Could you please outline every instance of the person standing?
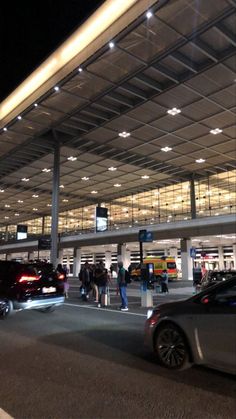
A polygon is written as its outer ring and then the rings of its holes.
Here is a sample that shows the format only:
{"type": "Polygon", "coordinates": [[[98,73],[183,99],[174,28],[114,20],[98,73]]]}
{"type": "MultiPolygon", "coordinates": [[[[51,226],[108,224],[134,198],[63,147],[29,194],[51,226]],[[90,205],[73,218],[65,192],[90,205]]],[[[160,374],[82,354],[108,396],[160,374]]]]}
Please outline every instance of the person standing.
{"type": "Polygon", "coordinates": [[[108,272],[104,265],[104,264],[101,260],[97,265],[95,271],[95,277],[96,283],[98,287],[98,306],[100,309],[103,305],[104,308],[107,304],[106,302],[107,298],[107,294],[108,276],[108,272]],[[103,298],[103,302],[102,300],[103,298]]]}
{"type": "Polygon", "coordinates": [[[62,266],[63,265],[59,263],[57,266],[56,271],[60,274],[64,275],[64,280],[63,278],[64,286],[64,292],[65,298],[68,298],[68,294],[69,286],[67,275],[67,270],[62,266]]]}
{"type": "Polygon", "coordinates": [[[125,278],[125,269],[123,266],[123,262],[121,261],[119,262],[118,263],[118,278],[117,278],[119,289],[121,300],[121,305],[120,310],[123,311],[128,311],[128,303],[127,294],[126,292],[127,286],[125,278]]]}
{"type": "Polygon", "coordinates": [[[169,293],[168,286],[168,274],[167,270],[163,270],[162,272],[161,281],[161,292],[164,293],[169,293]]]}

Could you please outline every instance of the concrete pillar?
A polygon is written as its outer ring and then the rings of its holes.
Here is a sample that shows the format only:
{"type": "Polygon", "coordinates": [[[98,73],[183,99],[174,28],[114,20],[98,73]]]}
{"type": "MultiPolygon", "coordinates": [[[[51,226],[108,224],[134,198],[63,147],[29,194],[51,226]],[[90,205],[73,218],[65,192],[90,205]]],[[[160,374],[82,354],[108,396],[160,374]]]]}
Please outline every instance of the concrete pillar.
{"type": "Polygon", "coordinates": [[[122,261],[123,263],[124,268],[127,269],[130,264],[130,251],[126,249],[126,244],[118,244],[117,247],[117,262],[122,261]]]}
{"type": "Polygon", "coordinates": [[[54,153],[53,175],[52,196],[52,209],[51,214],[52,218],[51,223],[51,250],[50,259],[52,264],[56,267],[58,256],[58,224],[59,202],[59,193],[60,171],[60,146],[59,141],[54,133],[55,140],[54,153]]]}
{"type": "Polygon", "coordinates": [[[224,255],[223,248],[224,247],[220,246],[218,248],[218,255],[219,265],[219,269],[222,270],[225,268],[224,265],[224,255]]]}
{"type": "Polygon", "coordinates": [[[28,252],[28,260],[34,260],[34,252],[28,252]]]}
{"type": "Polygon", "coordinates": [[[110,266],[112,262],[111,252],[110,251],[106,251],[105,254],[105,265],[106,269],[108,269],[109,271],[110,267],[110,266]]]}
{"type": "Polygon", "coordinates": [[[192,179],[190,181],[190,195],[191,211],[191,217],[192,219],[196,219],[196,203],[195,190],[195,186],[194,177],[192,177],[192,179]]]}
{"type": "Polygon", "coordinates": [[[70,255],[67,255],[66,258],[66,265],[68,270],[70,270],[70,255]]]}
{"type": "Polygon", "coordinates": [[[184,280],[193,280],[193,266],[192,259],[190,256],[191,241],[189,238],[188,238],[181,239],[181,243],[180,241],[181,247],[181,260],[182,278],[184,280]]]}
{"type": "Polygon", "coordinates": [[[6,255],[6,260],[11,260],[12,258],[12,254],[8,253],[6,255]]]}
{"type": "Polygon", "coordinates": [[[74,277],[78,277],[80,271],[81,265],[81,249],[79,248],[74,248],[74,252],[73,269],[73,275],[74,277]]]}
{"type": "Polygon", "coordinates": [[[176,261],[178,257],[178,249],[173,247],[172,246],[169,250],[169,256],[175,257],[176,261]]]}
{"type": "Polygon", "coordinates": [[[8,225],[6,226],[5,235],[5,240],[7,243],[9,234],[8,228],[8,225]]]}
{"type": "Polygon", "coordinates": [[[236,244],[233,244],[233,268],[236,269],[236,244]]]}
{"type": "Polygon", "coordinates": [[[164,256],[168,256],[169,254],[168,249],[166,247],[164,250],[164,256]]]}

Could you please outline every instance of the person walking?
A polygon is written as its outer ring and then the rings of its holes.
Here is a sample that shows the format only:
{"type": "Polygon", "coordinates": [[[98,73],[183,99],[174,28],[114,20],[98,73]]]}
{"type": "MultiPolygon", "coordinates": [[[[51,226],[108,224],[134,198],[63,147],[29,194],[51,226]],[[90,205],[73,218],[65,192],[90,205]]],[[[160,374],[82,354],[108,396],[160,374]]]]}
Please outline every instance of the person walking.
{"type": "Polygon", "coordinates": [[[161,281],[161,292],[164,293],[169,293],[168,286],[168,274],[167,270],[163,270],[162,272],[161,281]]]}
{"type": "Polygon", "coordinates": [[[88,261],[86,261],[83,266],[82,266],[79,274],[79,278],[82,284],[81,287],[81,296],[83,301],[87,301],[89,297],[89,292],[91,288],[90,279],[91,281],[91,270],[88,261]]]}
{"type": "Polygon", "coordinates": [[[119,289],[121,300],[121,305],[120,310],[123,311],[128,311],[128,303],[127,294],[126,292],[127,286],[125,278],[125,269],[123,266],[123,262],[121,261],[119,262],[118,263],[118,278],[117,278],[119,289]]]}

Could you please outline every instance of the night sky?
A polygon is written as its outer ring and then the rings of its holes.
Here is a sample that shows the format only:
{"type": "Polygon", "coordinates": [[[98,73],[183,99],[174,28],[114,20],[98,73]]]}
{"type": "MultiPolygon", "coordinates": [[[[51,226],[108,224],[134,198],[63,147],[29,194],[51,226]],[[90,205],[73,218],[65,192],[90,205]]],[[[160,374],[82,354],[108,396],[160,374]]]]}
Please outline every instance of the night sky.
{"type": "Polygon", "coordinates": [[[103,0],[62,0],[58,3],[56,0],[24,1],[14,2],[10,0],[1,3],[0,20],[0,102],[6,97],[42,62],[98,7],[105,1],[103,0]]]}

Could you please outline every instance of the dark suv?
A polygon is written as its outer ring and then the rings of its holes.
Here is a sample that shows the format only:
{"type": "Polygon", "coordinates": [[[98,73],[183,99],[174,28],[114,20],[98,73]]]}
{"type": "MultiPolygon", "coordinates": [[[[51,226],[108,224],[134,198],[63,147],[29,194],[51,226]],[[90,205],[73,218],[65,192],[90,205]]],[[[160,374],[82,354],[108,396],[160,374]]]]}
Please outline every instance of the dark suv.
{"type": "Polygon", "coordinates": [[[201,290],[205,290],[205,289],[222,281],[225,281],[232,278],[236,276],[236,270],[215,270],[217,271],[209,270],[211,271],[207,271],[205,275],[203,276],[201,280],[200,285],[201,290]]]}
{"type": "Polygon", "coordinates": [[[15,310],[32,309],[38,309],[45,312],[51,311],[57,306],[63,304],[64,300],[64,275],[58,273],[53,269],[53,265],[49,263],[39,262],[35,263],[31,262],[24,263],[12,261],[0,261],[0,314],[5,317],[15,310]]]}

